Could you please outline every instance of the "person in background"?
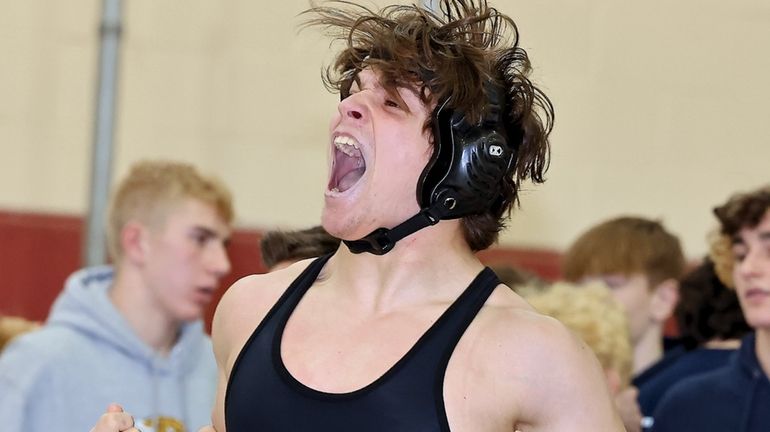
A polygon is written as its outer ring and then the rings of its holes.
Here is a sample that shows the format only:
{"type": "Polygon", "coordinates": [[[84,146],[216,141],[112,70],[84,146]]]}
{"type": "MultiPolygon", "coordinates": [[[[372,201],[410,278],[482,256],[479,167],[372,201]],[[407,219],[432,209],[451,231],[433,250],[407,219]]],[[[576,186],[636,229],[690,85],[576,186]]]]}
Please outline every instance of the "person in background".
{"type": "Polygon", "coordinates": [[[318,257],[335,252],[340,244],[340,240],[327,233],[322,226],[315,226],[307,229],[291,231],[277,230],[267,232],[260,240],[260,249],[263,262],[268,271],[273,271],[281,269],[301,260],[318,257]]]}
{"type": "Polygon", "coordinates": [[[713,261],[707,257],[703,263],[691,271],[680,280],[680,299],[674,311],[680,342],[686,351],[675,363],[646,384],[648,391],[638,400],[644,412],[653,413],[659,401],[670,387],[685,378],[712,370],[725,365],[740,345],[740,339],[751,331],[743,316],[735,291],[727,287],[716,274],[713,261]]]}
{"type": "Polygon", "coordinates": [[[209,337],[204,332],[201,316],[230,265],[225,247],[230,234],[233,212],[230,191],[217,179],[203,175],[188,164],[164,161],[145,161],[134,165],[113,194],[109,210],[107,236],[113,265],[82,269],[69,277],[62,292],[55,302],[44,328],[15,339],[0,357],[0,415],[3,430],[29,432],[88,431],[105,407],[117,400],[137,416],[137,426],[165,432],[196,430],[207,423],[216,390],[216,366],[209,337]]]}
{"type": "Polygon", "coordinates": [[[31,321],[21,317],[11,316],[0,316],[0,354],[8,344],[15,338],[21,335],[37,329],[41,326],[39,322],[31,321]]]}
{"type": "Polygon", "coordinates": [[[712,371],[682,380],[671,388],[657,405],[652,432],[696,431],[703,432],[757,432],[770,430],[770,329],[770,185],[748,192],[735,194],[725,203],[714,210],[719,226],[718,234],[712,239],[711,254],[717,273],[726,285],[734,288],[745,319],[753,331],[743,338],[740,348],[727,365],[712,371]]]}
{"type": "Polygon", "coordinates": [[[502,283],[509,287],[515,292],[525,298],[543,290],[549,286],[547,282],[533,273],[510,264],[497,263],[490,266],[502,283]]]}
{"type": "MultiPolygon", "coordinates": [[[[579,236],[568,249],[563,258],[563,275],[569,282],[580,283],[596,280],[604,282],[623,306],[628,318],[633,351],[633,385],[616,398],[616,405],[637,405],[647,391],[646,384],[673,364],[684,353],[684,349],[679,347],[664,354],[664,324],[671,317],[678,300],[678,280],[685,272],[685,260],[679,240],[658,221],[632,216],[622,216],[599,223],[579,236]]],[[[641,427],[648,427],[651,413],[642,411],[643,417],[641,427]]],[[[634,412],[640,408],[635,406],[625,406],[621,411],[634,412]]]]}

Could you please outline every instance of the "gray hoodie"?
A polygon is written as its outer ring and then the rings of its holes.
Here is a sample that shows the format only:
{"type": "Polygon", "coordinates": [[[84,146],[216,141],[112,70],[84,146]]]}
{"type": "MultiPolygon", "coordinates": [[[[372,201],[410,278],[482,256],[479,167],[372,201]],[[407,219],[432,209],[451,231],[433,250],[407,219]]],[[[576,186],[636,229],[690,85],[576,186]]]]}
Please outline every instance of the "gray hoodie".
{"type": "Polygon", "coordinates": [[[209,423],[216,390],[216,367],[210,340],[203,331],[202,322],[189,323],[182,328],[179,339],[168,356],[161,357],[138,337],[107,297],[114,273],[109,266],[81,270],[69,277],[63,291],[54,304],[47,323],[42,329],[15,339],[0,357],[0,430],[7,432],[89,431],[110,402],[117,402],[135,416],[137,427],[144,432],[155,431],[164,432],[193,431],[209,423]]]}

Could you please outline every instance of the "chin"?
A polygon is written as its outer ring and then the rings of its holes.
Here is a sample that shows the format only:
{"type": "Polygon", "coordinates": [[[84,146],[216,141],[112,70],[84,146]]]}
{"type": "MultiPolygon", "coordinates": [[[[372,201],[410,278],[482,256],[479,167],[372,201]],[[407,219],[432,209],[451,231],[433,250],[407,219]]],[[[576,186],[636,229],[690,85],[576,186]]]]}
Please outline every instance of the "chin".
{"type": "Polygon", "coordinates": [[[351,230],[338,221],[331,221],[327,222],[326,218],[322,218],[322,225],[325,230],[331,235],[340,239],[345,240],[353,240],[354,238],[351,234],[351,230]]]}
{"type": "Polygon", "coordinates": [[[197,308],[193,310],[183,311],[179,311],[176,316],[177,320],[182,323],[186,323],[196,321],[203,317],[204,309],[197,308]]]}
{"type": "Polygon", "coordinates": [[[324,209],[321,220],[321,224],[326,231],[333,236],[343,240],[357,240],[367,235],[376,228],[369,229],[363,228],[359,221],[362,216],[354,214],[349,211],[345,212],[329,211],[328,209],[324,209]]]}
{"type": "Polygon", "coordinates": [[[758,312],[754,313],[747,313],[745,317],[746,321],[750,326],[756,330],[770,331],[770,314],[766,310],[763,314],[758,312]]]}

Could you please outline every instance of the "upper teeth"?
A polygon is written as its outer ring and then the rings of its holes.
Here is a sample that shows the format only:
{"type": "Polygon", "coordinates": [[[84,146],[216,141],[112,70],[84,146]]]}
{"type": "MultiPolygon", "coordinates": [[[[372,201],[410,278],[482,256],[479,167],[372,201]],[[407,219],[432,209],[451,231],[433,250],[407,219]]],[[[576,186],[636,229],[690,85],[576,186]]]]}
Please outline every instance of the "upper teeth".
{"type": "Polygon", "coordinates": [[[349,156],[354,156],[354,152],[353,148],[358,149],[358,144],[352,137],[346,136],[338,136],[334,138],[334,143],[337,149],[338,149],[349,156]]]}

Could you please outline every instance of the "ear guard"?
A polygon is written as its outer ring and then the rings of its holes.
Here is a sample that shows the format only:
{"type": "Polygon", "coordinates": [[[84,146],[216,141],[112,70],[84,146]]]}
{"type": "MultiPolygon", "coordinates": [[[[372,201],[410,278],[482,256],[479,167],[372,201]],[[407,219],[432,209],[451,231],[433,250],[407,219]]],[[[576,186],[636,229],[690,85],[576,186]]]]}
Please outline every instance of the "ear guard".
{"type": "Polygon", "coordinates": [[[435,149],[432,157],[420,177],[417,187],[417,199],[422,209],[440,206],[441,219],[454,219],[484,212],[502,204],[502,197],[499,184],[511,167],[515,157],[515,150],[508,145],[502,120],[503,112],[499,91],[487,85],[489,104],[481,124],[471,125],[463,113],[449,108],[446,100],[434,113],[434,133],[435,149]]]}
{"type": "Polygon", "coordinates": [[[501,193],[500,185],[515,160],[515,150],[508,145],[504,125],[501,92],[491,84],[487,86],[488,104],[483,120],[477,124],[471,124],[463,113],[448,108],[448,99],[433,112],[435,149],[430,160],[421,174],[417,186],[417,200],[421,209],[419,213],[391,229],[379,228],[361,239],[344,242],[353,253],[367,252],[380,256],[393,249],[397,241],[421,229],[447,219],[455,219],[484,212],[502,206],[504,198],[501,193]]]}

